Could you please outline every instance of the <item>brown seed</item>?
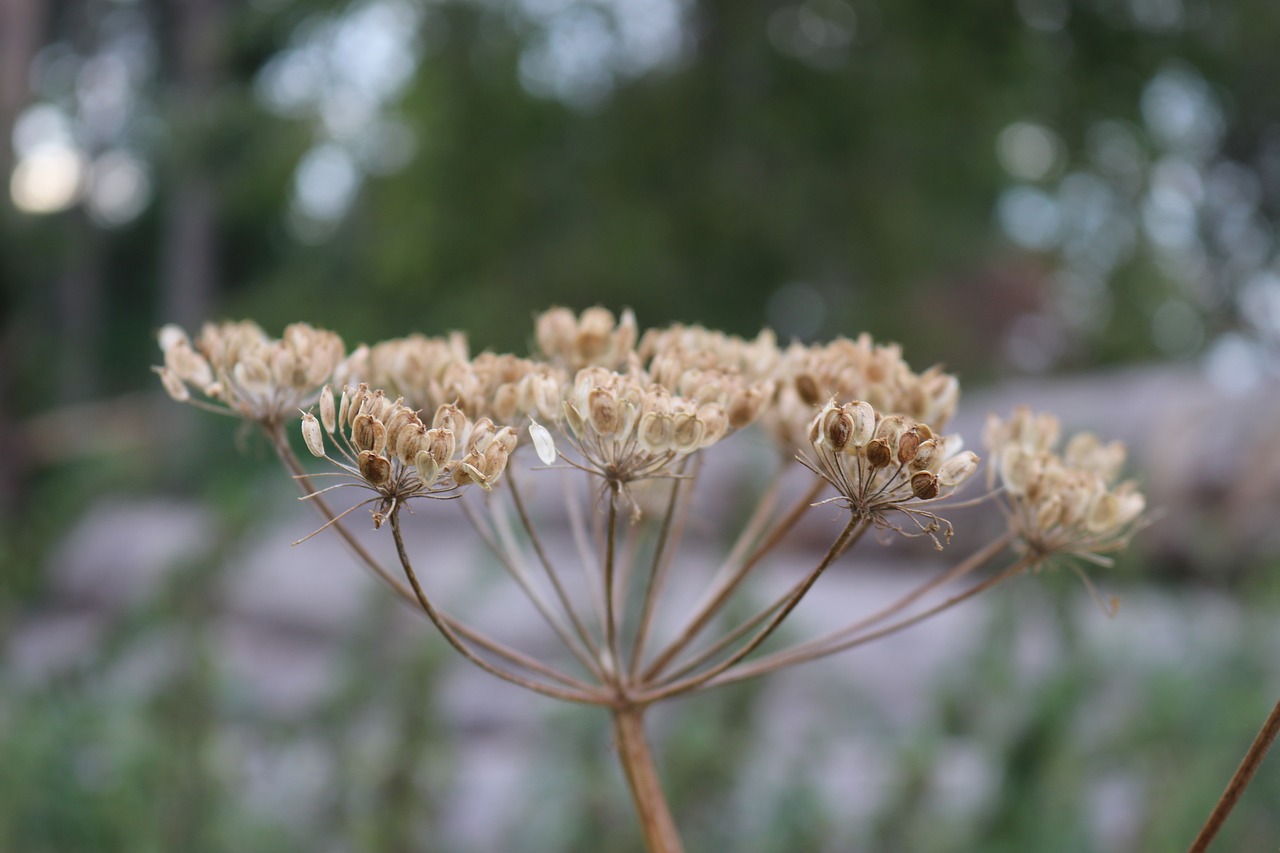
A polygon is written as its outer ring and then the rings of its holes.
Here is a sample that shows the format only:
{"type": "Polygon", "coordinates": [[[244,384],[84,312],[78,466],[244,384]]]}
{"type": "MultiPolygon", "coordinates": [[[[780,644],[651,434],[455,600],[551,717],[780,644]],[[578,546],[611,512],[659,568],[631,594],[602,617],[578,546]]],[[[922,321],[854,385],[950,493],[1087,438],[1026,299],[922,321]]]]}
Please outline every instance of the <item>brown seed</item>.
{"type": "Polygon", "coordinates": [[[914,496],[921,500],[929,500],[936,497],[939,492],[939,486],[935,475],[927,471],[919,471],[911,476],[911,486],[914,496]]]}
{"type": "Polygon", "coordinates": [[[392,466],[390,460],[378,454],[368,450],[362,450],[358,457],[358,467],[363,478],[374,487],[380,488],[390,483],[392,466]]]}
{"type": "Polygon", "coordinates": [[[867,444],[866,453],[866,457],[869,464],[875,469],[883,468],[889,465],[892,461],[893,457],[888,444],[883,438],[877,438],[867,444]]]}
{"type": "Polygon", "coordinates": [[[379,453],[386,447],[387,437],[387,431],[382,422],[367,414],[361,414],[356,417],[352,425],[352,440],[357,450],[379,453]]]}
{"type": "Polygon", "coordinates": [[[904,433],[899,437],[897,457],[899,462],[904,463],[908,463],[915,459],[921,440],[919,433],[913,429],[904,433]]]}
{"type": "Polygon", "coordinates": [[[795,378],[795,386],[798,393],[804,403],[811,406],[817,405],[821,400],[822,396],[817,383],[813,376],[807,373],[800,373],[795,378]]]}

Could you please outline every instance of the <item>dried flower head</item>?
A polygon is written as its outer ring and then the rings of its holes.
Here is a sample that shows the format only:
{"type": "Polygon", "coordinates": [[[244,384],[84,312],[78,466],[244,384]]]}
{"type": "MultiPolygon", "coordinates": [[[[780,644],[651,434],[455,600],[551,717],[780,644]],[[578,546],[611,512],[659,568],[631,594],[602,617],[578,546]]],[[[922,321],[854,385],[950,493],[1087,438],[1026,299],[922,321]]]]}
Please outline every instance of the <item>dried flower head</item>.
{"type": "Polygon", "coordinates": [[[667,388],[652,382],[641,372],[623,375],[595,366],[579,371],[571,394],[563,405],[562,430],[584,463],[577,466],[600,476],[616,490],[641,479],[675,475],[677,463],[696,451],[714,444],[731,429],[726,408],[716,402],[701,403],[672,394],[667,388]]]}
{"type": "Polygon", "coordinates": [[[302,415],[302,433],[308,450],[316,457],[327,459],[339,468],[348,481],[333,487],[355,485],[375,491],[375,496],[359,505],[374,503],[374,524],[379,527],[397,506],[415,497],[448,498],[456,496],[458,488],[475,483],[488,491],[498,481],[516,444],[516,434],[510,426],[498,427],[486,417],[473,423],[458,407],[446,404],[438,408],[429,427],[400,399],[390,402],[382,390],[370,390],[366,384],[344,388],[335,412],[332,391],[327,385],[321,396],[321,419],[308,412],[302,415]],[[340,459],[327,454],[325,436],[338,448],[340,459]]]}
{"type": "Polygon", "coordinates": [[[1115,483],[1125,457],[1125,448],[1119,441],[1103,445],[1091,432],[1073,435],[1060,455],[1055,449],[1060,433],[1057,418],[1049,414],[1036,414],[1020,407],[1007,422],[991,415],[986,426],[986,441],[997,461],[997,473],[1004,490],[1010,523],[1025,549],[1035,556],[1074,555],[1105,566],[1111,561],[1102,555],[1124,548],[1140,525],[1146,501],[1132,482],[1115,483]]]}
{"type": "Polygon", "coordinates": [[[799,460],[837,489],[838,495],[831,499],[847,506],[853,515],[881,528],[912,536],[928,535],[940,549],[942,545],[937,533],[948,541],[953,531],[952,525],[924,506],[951,495],[975,470],[980,459],[970,451],[961,451],[958,436],[938,437],[929,426],[902,415],[881,415],[867,401],[854,401],[839,405],[832,399],[810,423],[808,440],[815,456],[800,455],[799,460]],[[915,531],[908,531],[895,521],[895,515],[903,515],[915,525],[915,531]]]}
{"type": "Polygon", "coordinates": [[[588,308],[576,316],[568,308],[556,307],[543,313],[535,319],[535,337],[539,348],[547,358],[572,371],[591,366],[619,369],[625,366],[634,350],[638,334],[635,316],[630,310],[624,311],[619,321],[611,311],[601,307],[588,308]]]}
{"type": "Polygon", "coordinates": [[[167,392],[178,402],[192,402],[267,425],[278,425],[304,405],[312,403],[319,388],[327,382],[343,357],[345,348],[339,335],[301,323],[288,326],[279,340],[269,338],[258,325],[248,321],[205,325],[194,346],[183,330],[171,324],[160,329],[159,342],[164,355],[164,365],[156,369],[167,392]],[[192,388],[204,399],[192,400],[192,388]]]}
{"type": "Polygon", "coordinates": [[[877,412],[900,415],[942,428],[955,412],[959,396],[959,384],[955,377],[935,366],[917,375],[904,360],[897,344],[876,344],[864,333],[855,340],[841,338],[824,345],[806,346],[794,344],[786,350],[776,370],[778,387],[774,405],[767,414],[766,423],[774,437],[786,448],[803,447],[807,439],[806,432],[819,407],[828,399],[856,399],[868,402],[877,412]]]}

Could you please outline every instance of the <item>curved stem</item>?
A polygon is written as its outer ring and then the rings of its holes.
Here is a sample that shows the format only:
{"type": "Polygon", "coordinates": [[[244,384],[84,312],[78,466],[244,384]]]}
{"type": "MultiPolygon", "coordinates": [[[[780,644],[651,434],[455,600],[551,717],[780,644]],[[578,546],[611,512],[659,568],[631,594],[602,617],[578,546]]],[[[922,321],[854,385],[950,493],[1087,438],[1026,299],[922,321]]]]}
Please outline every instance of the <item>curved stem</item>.
{"type": "Polygon", "coordinates": [[[392,511],[390,519],[398,556],[420,606],[449,643],[463,656],[482,669],[508,682],[541,694],[566,701],[588,704],[607,704],[609,699],[599,693],[564,689],[525,678],[496,666],[473,652],[461,639],[430,601],[422,589],[405,548],[399,519],[400,507],[392,511]]]}
{"type": "Polygon", "coordinates": [[[643,707],[627,706],[613,709],[613,728],[619,759],[625,773],[649,853],[683,853],[683,847],[658,778],[651,751],[643,730],[643,707]]]}
{"type": "Polygon", "coordinates": [[[605,539],[606,547],[604,571],[605,612],[606,620],[606,648],[611,659],[606,669],[617,675],[621,669],[617,634],[615,593],[614,586],[616,541],[617,489],[612,487],[609,492],[609,506],[605,539]]]}
{"type": "Polygon", "coordinates": [[[715,591],[708,602],[697,609],[691,621],[676,639],[672,641],[645,671],[641,680],[651,681],[701,632],[750,572],[768,552],[772,550],[802,517],[826,482],[819,479],[785,517],[775,525],[766,538],[742,564],[735,574],[715,591]]]}
{"type": "Polygon", "coordinates": [[[1189,853],[1202,853],[1207,850],[1253,777],[1272,744],[1280,733],[1280,701],[1278,701],[1242,760],[1215,807],[1189,849],[1189,853]]]}
{"type": "Polygon", "coordinates": [[[507,472],[508,485],[519,518],[529,538],[530,543],[575,631],[596,665],[591,667],[596,674],[601,675],[598,666],[599,651],[591,635],[573,605],[538,535],[522,499],[512,469],[509,465],[507,472]]]}
{"type": "Polygon", "coordinates": [[[629,667],[629,677],[634,680],[642,660],[656,602],[666,577],[666,569],[671,563],[663,559],[676,510],[681,482],[678,478],[672,480],[671,491],[656,543],[642,604],[639,625],[633,642],[629,667]]]}
{"type": "Polygon", "coordinates": [[[868,523],[854,516],[848,523],[822,560],[790,594],[786,602],[763,629],[754,636],[750,641],[728,658],[702,673],[685,679],[670,682],[638,697],[637,701],[648,703],[692,690],[711,680],[743,659],[763,643],[792,611],[829,565],[867,529],[868,523]]]}
{"type": "Polygon", "coordinates": [[[1022,572],[1035,561],[1025,557],[998,574],[979,583],[964,592],[951,597],[929,609],[872,632],[847,639],[820,649],[806,651],[799,653],[794,649],[779,652],[747,665],[734,672],[708,682],[706,686],[727,684],[770,672],[785,667],[804,663],[844,651],[903,630],[954,606],[1022,572]]]}
{"type": "Polygon", "coordinates": [[[310,477],[302,466],[279,427],[268,429],[264,427],[275,448],[277,455],[292,475],[299,488],[308,499],[327,520],[358,559],[409,604],[415,603],[414,595],[409,589],[378,562],[337,518],[325,500],[318,495],[318,490],[312,485],[310,477]]]}
{"type": "Polygon", "coordinates": [[[464,499],[462,504],[464,512],[481,538],[489,545],[504,567],[549,626],[587,671],[599,678],[603,678],[600,666],[594,658],[599,656],[580,647],[567,628],[556,615],[540,593],[534,587],[516,546],[508,518],[500,511],[494,511],[496,536],[483,529],[481,519],[464,499]]]}
{"type": "Polygon", "coordinates": [[[888,605],[843,627],[792,647],[786,653],[797,654],[811,650],[819,650],[841,640],[855,635],[859,632],[899,613],[936,588],[965,576],[996,557],[1007,547],[1014,537],[1013,533],[1005,533],[943,573],[917,587],[888,605]]]}

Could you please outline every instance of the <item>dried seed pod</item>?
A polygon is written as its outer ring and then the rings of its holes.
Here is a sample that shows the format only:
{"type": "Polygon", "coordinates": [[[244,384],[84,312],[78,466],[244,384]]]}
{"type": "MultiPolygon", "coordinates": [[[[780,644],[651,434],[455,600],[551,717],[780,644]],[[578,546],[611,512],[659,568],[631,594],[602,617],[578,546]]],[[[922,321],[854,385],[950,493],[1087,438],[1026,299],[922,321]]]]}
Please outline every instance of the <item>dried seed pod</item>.
{"type": "Polygon", "coordinates": [[[642,448],[648,453],[658,455],[665,453],[671,449],[674,439],[674,426],[672,416],[663,412],[648,412],[640,420],[637,438],[642,448]]]}
{"type": "Polygon", "coordinates": [[[379,454],[385,449],[387,440],[387,431],[382,422],[369,414],[359,414],[355,419],[352,425],[352,441],[357,450],[364,451],[371,451],[379,454]]]}
{"type": "Polygon", "coordinates": [[[616,395],[610,390],[598,387],[591,390],[587,399],[588,419],[597,434],[603,436],[613,436],[621,425],[622,419],[616,395]]]}
{"type": "Polygon", "coordinates": [[[427,450],[421,450],[415,455],[413,464],[424,487],[431,487],[439,477],[440,466],[427,450]]]}
{"type": "Polygon", "coordinates": [[[870,441],[866,446],[866,458],[869,465],[874,469],[886,468],[893,460],[893,455],[886,440],[882,438],[877,438],[870,441]]]}
{"type": "Polygon", "coordinates": [[[530,417],[529,434],[539,460],[545,465],[551,465],[557,460],[557,453],[553,439],[549,431],[530,417]]]}
{"type": "Polygon", "coordinates": [[[305,413],[302,420],[302,432],[306,446],[313,456],[321,459],[326,456],[321,428],[320,424],[311,413],[305,413]]]}
{"type": "Polygon", "coordinates": [[[456,438],[452,430],[444,428],[433,428],[424,433],[427,443],[426,450],[439,467],[443,468],[453,456],[456,449],[456,438]]]}
{"type": "Polygon", "coordinates": [[[691,453],[700,446],[705,430],[705,425],[694,415],[687,413],[678,413],[673,420],[673,442],[675,450],[679,453],[684,454],[691,453]]]}
{"type": "Polygon", "coordinates": [[[362,450],[359,454],[357,461],[360,474],[368,483],[376,488],[384,487],[390,482],[392,470],[391,462],[387,458],[369,450],[362,450]]]}
{"type": "Polygon", "coordinates": [[[861,401],[854,401],[848,405],[853,422],[853,428],[851,432],[850,441],[853,446],[860,447],[865,445],[874,437],[876,422],[876,412],[869,402],[861,401]]]}
{"type": "Polygon", "coordinates": [[[915,429],[911,429],[901,434],[898,440],[897,458],[900,463],[910,463],[915,459],[921,440],[919,433],[915,429]]]}
{"type": "Polygon", "coordinates": [[[326,432],[331,435],[334,433],[337,423],[337,418],[333,393],[330,385],[325,385],[320,396],[320,409],[321,415],[320,420],[326,432]]]}
{"type": "Polygon", "coordinates": [[[810,373],[799,373],[794,378],[795,387],[802,401],[809,406],[817,406],[821,401],[822,395],[816,380],[810,373]]]}
{"type": "Polygon", "coordinates": [[[926,471],[918,471],[910,477],[910,483],[913,495],[920,500],[929,500],[935,498],[939,493],[938,479],[933,473],[926,471]]]}
{"type": "Polygon", "coordinates": [[[822,415],[822,437],[825,442],[833,451],[838,452],[844,450],[849,443],[853,434],[854,422],[849,412],[842,408],[829,407],[822,415]]]}
{"type": "Polygon", "coordinates": [[[958,485],[975,471],[979,461],[977,455],[970,451],[964,451],[943,463],[938,472],[937,478],[942,485],[949,488],[958,485]]]}

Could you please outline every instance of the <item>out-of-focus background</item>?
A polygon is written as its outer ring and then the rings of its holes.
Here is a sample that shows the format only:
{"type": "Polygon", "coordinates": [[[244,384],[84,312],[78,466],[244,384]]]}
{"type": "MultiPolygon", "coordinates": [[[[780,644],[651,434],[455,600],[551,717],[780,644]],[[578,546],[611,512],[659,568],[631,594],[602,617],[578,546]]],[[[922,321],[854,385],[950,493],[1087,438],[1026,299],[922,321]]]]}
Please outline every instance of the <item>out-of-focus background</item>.
{"type": "MultiPolygon", "coordinates": [[[[1268,0],[433,0],[0,0],[0,849],[20,851],[273,850],[632,851],[639,843],[601,715],[523,695],[469,671],[322,540],[290,548],[313,522],[254,435],[167,401],[150,371],[159,325],[249,316],[272,332],[305,319],[357,341],[465,328],[475,347],[528,351],[532,312],[548,305],[633,307],[643,327],[679,321],[808,341],[863,331],[902,343],[913,366],[943,362],[963,377],[960,429],[977,445],[982,415],[1024,400],[1127,442],[1158,519],[1117,567],[1090,574],[1125,604],[1108,620],[1069,571],[1020,580],[921,632],[758,684],[684,699],[654,720],[663,772],[691,850],[1161,850],[1187,845],[1280,690],[1280,432],[1276,391],[1280,332],[1280,5],[1268,0]]],[[[1280,842],[1280,771],[1272,758],[1228,826],[1222,849],[1270,849],[1280,842]]],[[[880,591],[939,564],[896,545],[863,582],[880,591]]],[[[824,598],[827,617],[863,588],[851,577],[824,598]]],[[[490,616],[505,587],[470,600],[490,616]]],[[[448,553],[463,566],[484,556],[459,545],[448,553]]]]}

